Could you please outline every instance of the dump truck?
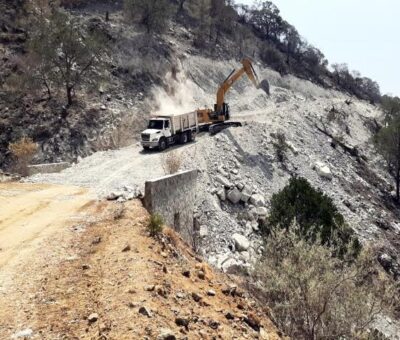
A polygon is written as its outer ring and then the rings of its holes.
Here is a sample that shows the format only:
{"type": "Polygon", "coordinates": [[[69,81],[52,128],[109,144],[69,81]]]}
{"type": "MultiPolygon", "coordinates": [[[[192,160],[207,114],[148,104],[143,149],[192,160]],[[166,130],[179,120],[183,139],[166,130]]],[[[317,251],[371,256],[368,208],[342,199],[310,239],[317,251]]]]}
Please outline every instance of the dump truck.
{"type": "Polygon", "coordinates": [[[196,111],[192,112],[179,114],[159,114],[151,117],[148,123],[147,129],[141,133],[141,144],[144,149],[157,148],[162,151],[166,149],[168,146],[179,143],[180,144],[184,144],[191,141],[194,141],[199,130],[198,116],[196,111]]]}

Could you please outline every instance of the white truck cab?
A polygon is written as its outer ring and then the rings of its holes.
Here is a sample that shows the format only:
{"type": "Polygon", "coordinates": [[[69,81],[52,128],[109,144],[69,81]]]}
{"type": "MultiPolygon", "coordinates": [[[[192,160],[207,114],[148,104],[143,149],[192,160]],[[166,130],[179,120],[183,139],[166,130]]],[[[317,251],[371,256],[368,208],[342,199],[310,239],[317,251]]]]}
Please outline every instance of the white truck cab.
{"type": "Polygon", "coordinates": [[[141,133],[141,143],[144,149],[155,148],[162,150],[166,149],[170,145],[177,143],[183,144],[188,142],[194,140],[199,128],[197,116],[197,112],[193,112],[177,115],[157,115],[149,120],[147,129],[141,133]]]}

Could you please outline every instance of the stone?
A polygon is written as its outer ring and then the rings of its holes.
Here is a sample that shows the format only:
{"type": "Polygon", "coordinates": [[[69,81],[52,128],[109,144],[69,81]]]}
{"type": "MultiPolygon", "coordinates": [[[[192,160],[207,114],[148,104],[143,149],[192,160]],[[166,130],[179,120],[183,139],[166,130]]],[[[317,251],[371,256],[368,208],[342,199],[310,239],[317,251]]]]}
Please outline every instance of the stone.
{"type": "Polygon", "coordinates": [[[269,340],[270,338],[267,332],[261,327],[259,331],[259,339],[262,340],[269,340]]]}
{"type": "Polygon", "coordinates": [[[101,242],[101,238],[102,237],[99,236],[95,237],[92,241],[92,245],[95,245],[100,243],[101,242]]]}
{"type": "Polygon", "coordinates": [[[219,183],[221,183],[224,187],[229,188],[231,188],[233,185],[229,180],[222,176],[217,176],[216,179],[219,183]]]}
{"type": "Polygon", "coordinates": [[[97,321],[99,317],[97,313],[93,313],[89,315],[87,319],[90,322],[88,323],[93,323],[97,321]]]}
{"type": "Polygon", "coordinates": [[[226,171],[220,166],[219,168],[218,166],[218,171],[222,176],[227,177],[229,176],[228,172],[226,171]]]}
{"type": "Polygon", "coordinates": [[[286,141],[286,144],[288,148],[292,151],[294,155],[298,155],[299,153],[298,149],[297,149],[291,141],[286,141]]]}
{"type": "Polygon", "coordinates": [[[256,211],[256,212],[260,219],[261,217],[262,219],[266,217],[268,213],[268,212],[267,208],[263,207],[258,207],[256,211]]]}
{"type": "Polygon", "coordinates": [[[175,320],[176,325],[179,325],[177,326],[188,328],[190,321],[188,318],[181,317],[177,317],[175,320]]]}
{"type": "Polygon", "coordinates": [[[225,201],[226,199],[226,192],[224,188],[222,188],[217,191],[217,195],[221,201],[225,201]]]}
{"type": "Polygon", "coordinates": [[[222,292],[224,295],[228,295],[235,296],[236,290],[237,290],[237,286],[233,284],[226,286],[222,288],[222,292]]]}
{"type": "Polygon", "coordinates": [[[318,161],[317,163],[316,161],[313,167],[314,169],[320,177],[330,180],[332,180],[332,173],[330,169],[327,165],[323,163],[318,161]]]}
{"type": "Polygon", "coordinates": [[[235,244],[235,249],[240,252],[248,250],[250,246],[250,243],[248,239],[244,236],[237,233],[236,233],[232,235],[232,238],[235,244]]]}
{"type": "Polygon", "coordinates": [[[193,300],[197,302],[199,302],[202,298],[203,297],[199,294],[195,292],[193,292],[192,295],[193,300]]]}
{"type": "Polygon", "coordinates": [[[229,259],[222,263],[221,268],[224,273],[230,272],[231,269],[237,267],[238,265],[238,261],[233,258],[229,258],[229,259]]]}
{"type": "Polygon", "coordinates": [[[249,262],[250,260],[250,253],[247,251],[243,251],[240,256],[243,261],[245,262],[249,262]]]}
{"type": "Polygon", "coordinates": [[[242,191],[241,194],[241,202],[242,200],[245,204],[246,203],[250,200],[251,194],[247,193],[246,191],[242,191]]]}
{"type": "Polygon", "coordinates": [[[210,296],[215,296],[216,294],[217,293],[213,290],[211,289],[207,291],[207,295],[210,296]]]}
{"type": "Polygon", "coordinates": [[[259,230],[259,223],[256,221],[252,221],[251,224],[251,226],[254,232],[258,232],[259,230]]]}
{"type": "Polygon", "coordinates": [[[111,201],[116,200],[121,197],[123,196],[123,192],[117,191],[109,193],[106,197],[107,200],[111,201]]]}
{"type": "Polygon", "coordinates": [[[152,313],[151,310],[144,306],[140,307],[138,312],[141,314],[146,316],[150,318],[152,317],[152,313]]]}
{"type": "Polygon", "coordinates": [[[210,328],[214,329],[214,330],[218,329],[218,328],[220,324],[218,321],[214,320],[210,320],[208,324],[210,328]]]}
{"type": "Polygon", "coordinates": [[[228,311],[229,312],[226,312],[225,316],[227,320],[234,320],[235,318],[234,314],[232,312],[228,311]]]}
{"type": "Polygon", "coordinates": [[[253,329],[258,332],[260,329],[261,323],[260,325],[260,320],[257,316],[252,313],[249,313],[244,319],[245,322],[253,329]]]}
{"type": "Polygon", "coordinates": [[[265,206],[265,200],[263,196],[259,194],[255,194],[250,197],[250,203],[256,207],[265,206]]]}
{"type": "Polygon", "coordinates": [[[161,329],[159,335],[157,336],[157,340],[176,340],[176,337],[173,331],[169,329],[161,329]]]}
{"type": "Polygon", "coordinates": [[[242,194],[236,187],[228,191],[227,196],[228,199],[231,203],[236,204],[241,200],[242,194]]]}
{"type": "Polygon", "coordinates": [[[199,279],[204,280],[205,279],[205,275],[204,271],[200,271],[202,270],[198,271],[197,275],[199,279]]]}
{"type": "Polygon", "coordinates": [[[201,225],[200,227],[199,234],[200,238],[203,238],[208,236],[208,227],[204,225],[201,225]]]}
{"type": "Polygon", "coordinates": [[[191,274],[190,271],[191,270],[183,270],[182,273],[182,275],[188,278],[189,278],[191,274]]]}
{"type": "Polygon", "coordinates": [[[148,285],[144,287],[144,290],[147,291],[154,291],[155,289],[155,285],[148,285]]]}
{"type": "Polygon", "coordinates": [[[186,298],[186,295],[184,293],[180,292],[178,292],[177,294],[176,292],[176,297],[180,299],[182,299],[186,298]]]}
{"type": "Polygon", "coordinates": [[[33,336],[33,330],[29,328],[22,330],[16,333],[12,336],[12,338],[17,339],[17,338],[21,338],[25,339],[30,338],[33,336]]]}
{"type": "Polygon", "coordinates": [[[102,110],[106,110],[108,108],[104,105],[101,105],[100,109],[102,110]]]}
{"type": "Polygon", "coordinates": [[[122,252],[126,252],[131,250],[131,248],[129,244],[126,244],[122,250],[122,252]]]}

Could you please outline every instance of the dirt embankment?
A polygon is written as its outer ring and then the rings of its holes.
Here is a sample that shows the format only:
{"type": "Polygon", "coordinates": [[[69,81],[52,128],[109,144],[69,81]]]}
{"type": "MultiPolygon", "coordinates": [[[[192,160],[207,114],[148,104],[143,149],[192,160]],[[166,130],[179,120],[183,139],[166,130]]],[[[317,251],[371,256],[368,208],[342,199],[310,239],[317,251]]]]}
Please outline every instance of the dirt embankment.
{"type": "Polygon", "coordinates": [[[199,262],[172,231],[168,231],[161,242],[148,237],[146,230],[148,215],[139,201],[131,201],[125,205],[102,201],[91,201],[84,190],[69,187],[3,184],[0,189],[0,200],[2,204],[1,240],[3,249],[0,282],[0,338],[4,339],[23,334],[31,334],[32,338],[43,339],[175,339],[279,339],[277,331],[262,309],[239,289],[232,286],[233,282],[225,276],[213,272],[203,263],[199,262]],[[21,234],[21,228],[28,228],[21,234]],[[175,337],[165,337],[170,333],[175,337]]]}

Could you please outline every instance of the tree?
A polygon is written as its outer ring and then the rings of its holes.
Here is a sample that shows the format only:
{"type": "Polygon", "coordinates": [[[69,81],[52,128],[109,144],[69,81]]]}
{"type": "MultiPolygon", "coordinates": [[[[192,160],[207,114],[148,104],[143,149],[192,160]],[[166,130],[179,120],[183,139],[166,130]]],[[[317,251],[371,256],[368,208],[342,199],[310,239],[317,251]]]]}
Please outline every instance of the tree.
{"type": "MultiPolygon", "coordinates": [[[[233,7],[228,2],[228,4],[223,0],[210,0],[209,14],[211,21],[212,34],[214,33],[216,43],[219,39],[220,35],[224,32],[229,34],[232,33],[235,22],[236,22],[237,14],[233,7]]],[[[212,38],[212,35],[209,36],[212,38]]]]}
{"type": "Polygon", "coordinates": [[[194,44],[196,47],[201,48],[205,47],[207,39],[207,36],[210,36],[210,26],[209,11],[210,9],[208,4],[206,0],[200,0],[197,6],[197,11],[196,15],[199,19],[199,25],[195,33],[194,44]]]}
{"type": "Polygon", "coordinates": [[[261,59],[268,65],[273,69],[280,73],[282,75],[287,74],[288,72],[288,68],[286,62],[285,56],[277,49],[272,45],[266,44],[264,44],[260,52],[261,59]]]}
{"type": "Polygon", "coordinates": [[[49,95],[51,95],[51,85],[62,86],[65,90],[68,106],[72,105],[74,96],[76,90],[80,84],[97,70],[105,50],[105,40],[101,38],[99,34],[82,30],[80,22],[66,13],[60,10],[53,10],[49,16],[41,15],[34,25],[32,36],[29,42],[29,56],[34,65],[35,72],[31,75],[40,80],[47,90],[49,95]]]}
{"type": "Polygon", "coordinates": [[[400,204],[400,113],[396,113],[394,116],[387,118],[389,119],[387,125],[379,131],[374,140],[377,147],[379,151],[383,156],[387,164],[389,173],[391,173],[395,180],[396,188],[396,201],[400,204]]]}
{"type": "MultiPolygon", "coordinates": [[[[161,33],[165,31],[168,25],[171,15],[171,5],[168,0],[124,0],[124,7],[127,15],[129,19],[137,20],[146,27],[148,33],[152,32],[161,33]]],[[[184,1],[181,2],[183,9],[184,1]]]]}
{"type": "Polygon", "coordinates": [[[267,235],[272,232],[275,228],[288,230],[295,221],[299,227],[298,231],[306,240],[316,241],[320,239],[323,245],[334,247],[338,256],[343,256],[348,253],[357,255],[360,249],[360,244],[353,232],[346,224],[344,218],[340,213],[330,197],[326,195],[321,191],[313,188],[307,180],[303,178],[293,177],[285,187],[279,192],[272,196],[270,215],[266,225],[262,226],[262,231],[267,235]]]}
{"type": "Polygon", "coordinates": [[[283,31],[283,26],[284,22],[280,15],[280,12],[276,5],[275,5],[270,1],[263,1],[256,6],[252,11],[250,22],[256,30],[260,32],[264,39],[277,41],[283,31]]]}
{"type": "Polygon", "coordinates": [[[295,58],[302,44],[301,38],[295,27],[291,25],[287,24],[286,27],[283,40],[286,46],[285,47],[286,54],[287,58],[286,62],[290,69],[291,62],[291,58],[295,58]]]}
{"type": "Polygon", "coordinates": [[[390,121],[395,115],[400,114],[400,98],[398,97],[393,97],[388,95],[384,95],[381,99],[381,106],[384,112],[386,117],[385,117],[387,121],[390,121]]]}

